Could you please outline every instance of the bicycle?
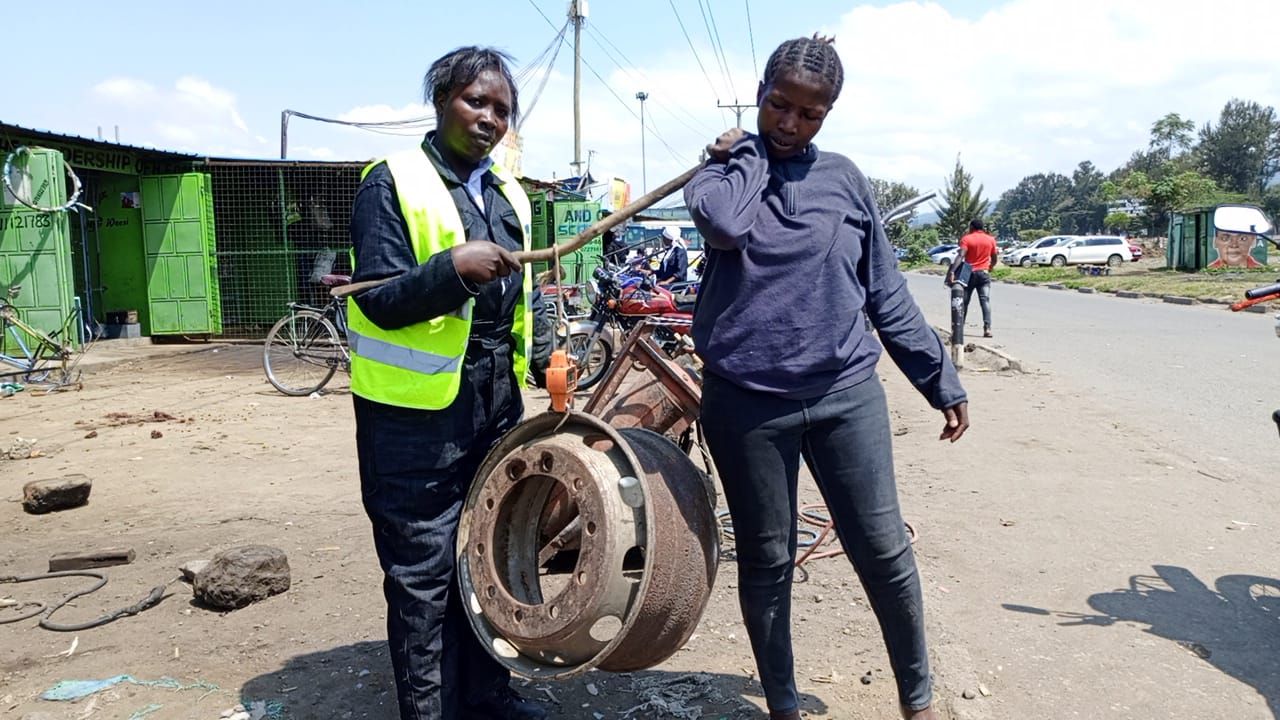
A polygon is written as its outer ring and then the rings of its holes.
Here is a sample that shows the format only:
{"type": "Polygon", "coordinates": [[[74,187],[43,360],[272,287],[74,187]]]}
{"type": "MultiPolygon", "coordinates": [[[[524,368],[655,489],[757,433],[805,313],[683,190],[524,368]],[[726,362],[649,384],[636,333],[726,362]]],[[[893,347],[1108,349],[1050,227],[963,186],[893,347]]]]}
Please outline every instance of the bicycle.
{"type": "Polygon", "coordinates": [[[15,285],[8,288],[4,297],[0,299],[0,378],[40,386],[48,393],[79,383],[80,374],[76,367],[80,356],[72,345],[61,342],[58,338],[71,336],[77,322],[78,312],[70,313],[59,329],[47,334],[22,320],[18,308],[11,303],[20,294],[21,286],[15,285]]]}
{"type": "MultiPolygon", "coordinates": [[[[322,390],[338,370],[350,373],[350,357],[345,339],[347,330],[345,298],[332,298],[324,307],[317,307],[295,302],[289,304],[289,313],[274,324],[265,340],[263,354],[263,368],[269,382],[279,391],[289,396],[309,396],[322,390]]],[[[325,274],[319,281],[328,288],[348,284],[351,278],[345,275],[325,274]]]]}

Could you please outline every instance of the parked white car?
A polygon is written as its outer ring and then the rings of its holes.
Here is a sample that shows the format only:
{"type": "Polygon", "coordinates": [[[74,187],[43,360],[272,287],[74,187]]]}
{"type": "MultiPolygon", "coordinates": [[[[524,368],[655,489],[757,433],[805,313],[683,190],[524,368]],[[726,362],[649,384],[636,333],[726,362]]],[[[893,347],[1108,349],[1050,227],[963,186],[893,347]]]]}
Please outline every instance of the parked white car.
{"type": "Polygon", "coordinates": [[[1075,239],[1076,236],[1066,235],[1045,236],[1035,241],[1027,247],[1011,250],[1007,252],[1001,257],[1001,261],[1007,266],[1013,266],[1030,267],[1034,262],[1034,258],[1038,251],[1044,250],[1064,244],[1069,241],[1075,239]]]}
{"type": "Polygon", "coordinates": [[[1117,267],[1132,260],[1132,252],[1125,238],[1118,236],[1080,236],[1072,239],[1060,245],[1036,251],[1034,262],[1039,265],[1051,265],[1055,267],[1084,264],[1106,264],[1112,267],[1117,267]]]}

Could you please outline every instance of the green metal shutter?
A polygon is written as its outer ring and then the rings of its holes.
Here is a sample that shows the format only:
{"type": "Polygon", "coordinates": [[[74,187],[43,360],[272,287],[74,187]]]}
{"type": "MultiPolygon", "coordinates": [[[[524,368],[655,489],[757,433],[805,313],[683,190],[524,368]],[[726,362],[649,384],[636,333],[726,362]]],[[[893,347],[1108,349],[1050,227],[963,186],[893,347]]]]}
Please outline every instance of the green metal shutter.
{"type": "MultiPolygon", "coordinates": [[[[67,212],[47,213],[29,209],[4,192],[0,192],[0,293],[5,293],[12,286],[22,286],[19,294],[12,301],[24,321],[45,332],[53,332],[62,327],[67,317],[74,311],[72,265],[67,212]]],[[[14,163],[10,182],[20,194],[41,207],[58,207],[66,202],[66,182],[62,155],[57,150],[36,148],[28,155],[14,163]]],[[[61,339],[75,345],[78,339],[74,335],[61,339]]],[[[8,338],[0,338],[1,348],[8,338]]]]}
{"type": "Polygon", "coordinates": [[[222,330],[216,274],[214,264],[214,228],[208,176],[200,172],[176,175],[142,176],[140,180],[149,314],[152,335],[177,334],[215,334],[222,330]]]}

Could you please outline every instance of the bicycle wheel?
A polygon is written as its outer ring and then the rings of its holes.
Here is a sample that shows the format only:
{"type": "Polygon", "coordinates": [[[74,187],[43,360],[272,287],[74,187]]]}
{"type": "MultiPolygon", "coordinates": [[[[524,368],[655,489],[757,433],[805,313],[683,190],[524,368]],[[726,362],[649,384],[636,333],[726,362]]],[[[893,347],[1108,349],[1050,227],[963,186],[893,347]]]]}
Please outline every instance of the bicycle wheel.
{"type": "Polygon", "coordinates": [[[336,330],[328,319],[313,311],[299,310],[284,317],[271,328],[264,345],[263,366],[268,381],[279,391],[289,396],[307,396],[322,389],[335,373],[344,355],[336,330]]]}

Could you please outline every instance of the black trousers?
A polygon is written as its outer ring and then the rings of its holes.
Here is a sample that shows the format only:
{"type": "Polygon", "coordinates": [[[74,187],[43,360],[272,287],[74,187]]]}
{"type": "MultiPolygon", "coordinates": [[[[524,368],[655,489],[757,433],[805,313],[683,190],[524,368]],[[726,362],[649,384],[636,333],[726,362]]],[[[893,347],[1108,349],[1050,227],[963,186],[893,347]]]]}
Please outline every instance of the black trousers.
{"type": "Polygon", "coordinates": [[[467,708],[507,685],[510,673],[492,658],[477,639],[466,616],[455,574],[455,543],[462,505],[475,473],[485,454],[520,418],[524,407],[513,375],[509,349],[505,344],[495,349],[468,351],[459,395],[449,408],[435,412],[392,407],[355,396],[354,401],[363,504],[372,524],[375,547],[384,575],[388,641],[402,720],[463,720],[467,708]]]}
{"type": "Polygon", "coordinates": [[[732,517],[738,566],[739,601],[769,709],[779,713],[798,709],[791,635],[791,589],[797,545],[797,481],[801,457],[808,466],[826,502],[840,540],[859,577],[878,620],[898,686],[900,701],[910,709],[922,709],[932,702],[920,580],[899,507],[893,466],[888,408],[880,380],[875,376],[854,386],[811,400],[790,400],[741,388],[709,372],[704,380],[701,420],[732,517]]]}

